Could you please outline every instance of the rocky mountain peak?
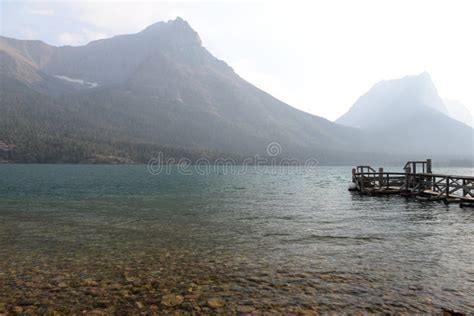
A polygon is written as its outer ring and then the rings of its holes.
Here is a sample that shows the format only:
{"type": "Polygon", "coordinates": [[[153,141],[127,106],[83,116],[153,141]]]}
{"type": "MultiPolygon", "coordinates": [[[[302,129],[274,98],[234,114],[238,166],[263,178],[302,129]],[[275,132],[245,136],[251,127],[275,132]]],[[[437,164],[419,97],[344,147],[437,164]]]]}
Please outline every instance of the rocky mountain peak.
{"type": "Polygon", "coordinates": [[[201,40],[197,32],[190,26],[188,22],[180,17],[176,17],[174,20],[170,20],[167,22],[158,22],[147,27],[142,33],[149,35],[167,39],[174,42],[182,44],[188,46],[202,46],[201,40]]]}
{"type": "Polygon", "coordinates": [[[399,79],[387,80],[380,82],[358,99],[348,112],[336,121],[344,125],[363,128],[372,127],[376,127],[387,123],[380,120],[381,117],[391,117],[391,124],[398,118],[401,122],[406,117],[427,109],[434,110],[444,114],[448,114],[446,108],[436,89],[431,77],[426,71],[418,75],[405,76],[399,79]]]}

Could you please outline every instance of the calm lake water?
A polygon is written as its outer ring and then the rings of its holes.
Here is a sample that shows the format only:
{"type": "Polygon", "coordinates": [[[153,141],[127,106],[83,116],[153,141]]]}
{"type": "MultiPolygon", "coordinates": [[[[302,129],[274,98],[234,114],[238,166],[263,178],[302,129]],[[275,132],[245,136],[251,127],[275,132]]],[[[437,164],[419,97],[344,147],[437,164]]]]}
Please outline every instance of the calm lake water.
{"type": "MultiPolygon", "coordinates": [[[[367,197],[347,192],[352,167],[315,167],[299,172],[270,170],[257,172],[253,168],[241,176],[216,172],[206,175],[181,175],[174,169],[167,175],[150,176],[145,166],[11,165],[0,165],[0,311],[64,312],[93,310],[111,313],[138,310],[151,313],[179,310],[190,313],[267,311],[271,313],[380,312],[438,313],[447,308],[467,313],[474,311],[474,210],[436,202],[424,203],[399,197],[367,197]]],[[[473,169],[454,169],[434,168],[434,172],[474,175],[473,169]]]]}

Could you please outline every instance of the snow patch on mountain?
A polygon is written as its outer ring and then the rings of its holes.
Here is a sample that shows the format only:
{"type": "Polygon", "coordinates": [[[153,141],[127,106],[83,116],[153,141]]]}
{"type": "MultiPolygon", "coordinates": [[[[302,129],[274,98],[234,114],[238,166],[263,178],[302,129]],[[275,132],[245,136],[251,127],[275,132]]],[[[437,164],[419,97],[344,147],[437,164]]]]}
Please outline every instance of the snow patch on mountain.
{"type": "Polygon", "coordinates": [[[60,75],[54,75],[56,78],[67,81],[73,83],[79,84],[88,88],[95,88],[99,86],[99,84],[94,82],[90,82],[80,79],[71,78],[66,76],[60,75]]]}

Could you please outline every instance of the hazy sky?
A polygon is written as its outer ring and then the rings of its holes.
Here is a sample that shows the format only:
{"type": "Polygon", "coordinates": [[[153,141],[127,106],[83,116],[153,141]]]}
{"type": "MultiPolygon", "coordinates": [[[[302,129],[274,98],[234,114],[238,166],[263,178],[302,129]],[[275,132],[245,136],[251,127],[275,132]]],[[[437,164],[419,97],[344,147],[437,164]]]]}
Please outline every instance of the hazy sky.
{"type": "Polygon", "coordinates": [[[332,120],[340,116],[377,81],[429,71],[442,97],[460,100],[474,113],[474,1],[405,1],[361,0],[333,1],[188,1],[184,2],[162,1],[49,1],[1,1],[0,34],[23,39],[40,39],[52,45],[81,45],[93,40],[125,33],[136,33],[152,23],[181,16],[199,33],[205,47],[217,57],[226,61],[240,75],[257,86],[295,107],[332,120]]]}

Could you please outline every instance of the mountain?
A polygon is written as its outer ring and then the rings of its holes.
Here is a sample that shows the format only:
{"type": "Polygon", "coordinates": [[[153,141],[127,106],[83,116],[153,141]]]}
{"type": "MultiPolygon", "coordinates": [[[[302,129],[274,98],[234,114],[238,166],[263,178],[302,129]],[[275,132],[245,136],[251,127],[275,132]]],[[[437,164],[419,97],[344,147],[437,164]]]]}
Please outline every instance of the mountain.
{"type": "Polygon", "coordinates": [[[446,106],[448,112],[450,116],[451,117],[469,126],[474,127],[474,119],[471,113],[467,107],[459,101],[454,100],[444,99],[444,102],[446,106]]]}
{"type": "Polygon", "coordinates": [[[145,162],[163,151],[166,157],[208,158],[231,157],[238,160],[258,154],[265,156],[268,143],[278,142],[283,150],[280,158],[317,158],[321,164],[350,164],[412,159],[414,155],[463,159],[472,157],[472,129],[447,116],[448,111],[440,98],[428,74],[379,83],[357,101],[350,111],[335,123],[298,110],[280,101],[241,78],[229,65],[213,56],[203,45],[197,33],[181,17],[171,21],[155,23],[138,33],[97,40],[83,46],[52,46],[43,42],[0,37],[0,161],[26,162],[109,163],[145,162]]]}
{"type": "MultiPolygon", "coordinates": [[[[365,150],[355,144],[360,134],[358,130],[333,123],[325,119],[298,110],[278,100],[239,77],[230,66],[215,57],[204,48],[198,35],[182,18],[173,21],[156,23],[136,34],[116,36],[112,38],[94,41],[84,46],[74,47],[69,46],[55,47],[42,42],[0,38],[0,76],[1,110],[4,114],[0,120],[0,141],[17,150],[21,147],[23,155],[32,147],[28,155],[30,161],[56,161],[50,153],[51,146],[58,150],[63,142],[76,147],[78,152],[87,148],[87,154],[80,154],[77,159],[65,152],[59,161],[80,161],[104,154],[101,150],[107,148],[106,153],[143,161],[131,152],[115,148],[117,144],[152,146],[233,153],[244,156],[265,153],[267,144],[273,141],[280,142],[284,155],[306,157],[312,156],[333,161],[352,152],[365,150]]],[[[9,152],[10,160],[15,155],[9,152]]]]}
{"type": "Polygon", "coordinates": [[[399,79],[379,82],[357,100],[347,113],[337,119],[336,123],[359,128],[365,132],[368,141],[375,147],[387,152],[407,152],[416,155],[459,155],[469,157],[474,156],[474,144],[473,140],[474,130],[469,126],[451,118],[445,104],[438,94],[429,74],[425,72],[416,76],[409,76],[399,79]]]}
{"type": "Polygon", "coordinates": [[[435,110],[444,114],[448,114],[446,107],[438,94],[429,74],[425,72],[417,76],[408,76],[401,79],[382,81],[373,86],[368,92],[361,96],[348,112],[335,121],[338,123],[349,126],[357,127],[363,129],[376,129],[385,127],[387,123],[392,124],[399,124],[399,121],[404,119],[421,109],[427,109],[435,110]],[[383,117],[390,117],[389,122],[380,120],[383,117]]]}

